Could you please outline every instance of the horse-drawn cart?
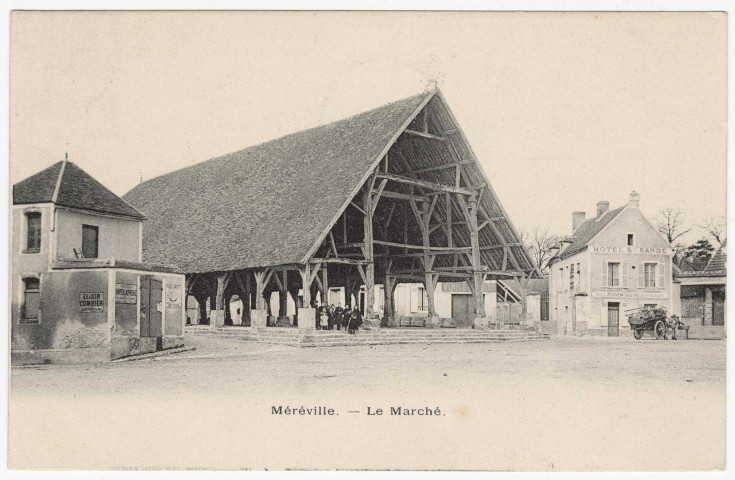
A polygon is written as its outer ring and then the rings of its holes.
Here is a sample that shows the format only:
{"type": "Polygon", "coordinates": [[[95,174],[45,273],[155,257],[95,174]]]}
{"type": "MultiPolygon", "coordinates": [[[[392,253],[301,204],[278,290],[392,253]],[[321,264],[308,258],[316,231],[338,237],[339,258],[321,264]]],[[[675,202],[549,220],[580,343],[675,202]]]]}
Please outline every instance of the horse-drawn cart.
{"type": "Polygon", "coordinates": [[[672,331],[672,339],[676,339],[676,333],[677,329],[686,331],[688,338],[688,327],[684,326],[676,315],[667,318],[667,312],[665,308],[660,308],[640,307],[625,312],[630,328],[633,330],[635,339],[641,339],[644,332],[651,331],[657,340],[668,339],[667,333],[667,329],[672,331]]]}

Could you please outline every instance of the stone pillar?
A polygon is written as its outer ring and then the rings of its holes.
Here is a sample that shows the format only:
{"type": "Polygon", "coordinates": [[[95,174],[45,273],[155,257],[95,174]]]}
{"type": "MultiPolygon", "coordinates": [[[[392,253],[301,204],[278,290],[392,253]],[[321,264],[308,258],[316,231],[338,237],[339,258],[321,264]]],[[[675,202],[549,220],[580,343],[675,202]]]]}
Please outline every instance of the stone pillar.
{"type": "Polygon", "coordinates": [[[250,323],[251,327],[261,328],[265,328],[267,325],[267,311],[263,309],[255,309],[251,310],[250,317],[250,323]]]}

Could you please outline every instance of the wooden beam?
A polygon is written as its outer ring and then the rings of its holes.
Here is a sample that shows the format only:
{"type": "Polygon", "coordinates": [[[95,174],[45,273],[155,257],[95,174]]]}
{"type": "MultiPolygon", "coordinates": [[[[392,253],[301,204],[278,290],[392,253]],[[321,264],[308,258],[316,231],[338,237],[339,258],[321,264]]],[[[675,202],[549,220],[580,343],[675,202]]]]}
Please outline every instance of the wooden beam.
{"type": "Polygon", "coordinates": [[[365,211],[359,206],[353,202],[351,200],[350,205],[358,210],[364,215],[365,213],[365,211]]]}
{"type": "Polygon", "coordinates": [[[313,258],[309,260],[309,264],[318,264],[322,263],[327,264],[338,264],[359,265],[363,265],[369,262],[366,260],[359,260],[341,257],[342,258],[313,258]]]}
{"type": "Polygon", "coordinates": [[[363,267],[363,265],[357,265],[357,269],[359,274],[363,281],[363,282],[367,284],[367,281],[365,271],[363,267]]]}
{"type": "Polygon", "coordinates": [[[411,135],[413,135],[425,138],[440,141],[446,141],[445,137],[440,136],[428,133],[418,131],[410,129],[406,129],[402,132],[411,135]]]}
{"type": "Polygon", "coordinates": [[[382,192],[382,197],[389,198],[400,200],[414,201],[423,202],[428,202],[427,198],[420,196],[386,190],[382,192]]]}
{"type": "Polygon", "coordinates": [[[374,194],[374,198],[372,200],[372,210],[371,212],[373,215],[377,206],[380,198],[386,185],[388,180],[383,178],[377,190],[374,194]]]}
{"type": "MultiPolygon", "coordinates": [[[[456,253],[460,252],[471,251],[471,247],[440,247],[434,246],[430,247],[426,247],[422,245],[417,245],[385,241],[381,240],[373,240],[373,243],[376,244],[411,249],[426,250],[432,253],[437,252],[447,252],[456,253]]],[[[397,257],[400,255],[391,255],[397,257]]]]}
{"type": "Polygon", "coordinates": [[[459,166],[466,165],[473,162],[470,160],[465,160],[463,161],[450,163],[416,169],[412,170],[414,174],[418,174],[454,168],[459,165],[459,166]]]}
{"type": "Polygon", "coordinates": [[[278,275],[275,275],[273,278],[275,279],[277,286],[279,292],[283,292],[285,289],[285,288],[281,280],[278,275]]]}
{"type": "Polygon", "coordinates": [[[451,196],[448,192],[445,197],[446,209],[446,216],[447,226],[446,231],[448,239],[448,246],[453,248],[453,240],[452,207],[451,196]]]}
{"type": "Polygon", "coordinates": [[[377,173],[377,177],[380,178],[390,180],[395,182],[418,186],[424,188],[442,192],[447,192],[466,195],[474,195],[473,191],[464,188],[453,186],[440,184],[428,181],[405,176],[387,173],[377,173]]]}
{"type": "Polygon", "coordinates": [[[332,232],[330,229],[329,236],[331,243],[332,249],[335,257],[339,257],[337,250],[336,243],[333,236],[332,232]]]}
{"type": "Polygon", "coordinates": [[[387,230],[390,224],[396,205],[394,202],[391,206],[391,208],[384,228],[387,230]]]}

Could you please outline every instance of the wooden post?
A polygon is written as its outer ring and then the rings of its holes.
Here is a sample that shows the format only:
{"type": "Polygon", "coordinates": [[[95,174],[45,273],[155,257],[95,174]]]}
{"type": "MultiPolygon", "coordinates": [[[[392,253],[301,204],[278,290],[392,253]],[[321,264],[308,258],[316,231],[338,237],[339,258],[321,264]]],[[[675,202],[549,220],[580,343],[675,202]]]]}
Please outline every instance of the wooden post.
{"type": "Polygon", "coordinates": [[[349,304],[351,308],[355,306],[353,305],[352,304],[352,282],[348,277],[345,281],[344,291],[345,295],[345,309],[349,304]]]}
{"type": "Polygon", "coordinates": [[[255,283],[256,281],[255,302],[255,306],[256,310],[264,310],[266,309],[264,293],[265,285],[265,277],[266,273],[265,270],[256,270],[254,273],[255,283]]]}
{"type": "Polygon", "coordinates": [[[287,318],[288,292],[288,277],[287,270],[284,269],[282,272],[282,281],[279,286],[279,313],[278,318],[287,318]]]}
{"type": "Polygon", "coordinates": [[[207,324],[207,306],[206,304],[208,296],[199,294],[195,296],[196,301],[197,299],[198,304],[200,317],[199,320],[199,324],[207,324]]]}
{"type": "MultiPolygon", "coordinates": [[[[522,315],[521,322],[525,322],[529,320],[528,315],[527,297],[528,285],[531,276],[524,274],[520,277],[517,277],[517,282],[519,287],[521,298],[522,315]]],[[[575,312],[573,308],[572,313],[574,319],[575,312]]],[[[574,308],[574,302],[573,305],[574,308]]]]}
{"type": "Polygon", "coordinates": [[[301,277],[301,282],[303,294],[303,301],[304,307],[300,310],[298,320],[298,328],[304,330],[311,330],[315,329],[316,323],[316,313],[315,309],[311,307],[311,284],[313,279],[310,265],[307,260],[307,263],[299,268],[299,272],[301,277]]]}
{"type": "Polygon", "coordinates": [[[322,266],[322,279],[321,283],[322,287],[321,304],[326,306],[328,303],[328,288],[329,290],[328,279],[327,265],[325,262],[322,266]]]}
{"type": "Polygon", "coordinates": [[[365,298],[364,315],[365,319],[363,325],[370,328],[379,328],[379,322],[374,321],[375,316],[373,311],[374,303],[374,262],[373,239],[373,209],[372,205],[373,199],[372,187],[375,177],[373,176],[368,182],[366,191],[364,195],[364,224],[363,251],[364,257],[367,262],[365,266],[365,298]]]}
{"type": "Polygon", "coordinates": [[[249,272],[245,272],[244,275],[245,275],[244,290],[246,304],[243,305],[243,316],[247,311],[247,319],[249,324],[251,324],[252,298],[252,290],[251,277],[249,272]]]}
{"type": "Polygon", "coordinates": [[[225,304],[224,293],[227,286],[228,272],[217,273],[216,280],[216,291],[214,308],[210,311],[210,325],[216,328],[224,326],[225,322],[225,304]]]}
{"type": "Polygon", "coordinates": [[[394,315],[393,294],[392,296],[393,288],[393,284],[395,281],[395,277],[391,275],[386,274],[384,282],[384,307],[383,312],[384,324],[387,326],[391,326],[394,315]]]}
{"type": "Polygon", "coordinates": [[[457,199],[465,214],[470,235],[471,245],[471,263],[473,275],[473,289],[475,318],[485,318],[485,314],[483,296],[483,287],[484,275],[482,271],[479,244],[479,231],[477,218],[478,210],[477,199],[475,195],[470,196],[469,204],[459,193],[457,199]]]}

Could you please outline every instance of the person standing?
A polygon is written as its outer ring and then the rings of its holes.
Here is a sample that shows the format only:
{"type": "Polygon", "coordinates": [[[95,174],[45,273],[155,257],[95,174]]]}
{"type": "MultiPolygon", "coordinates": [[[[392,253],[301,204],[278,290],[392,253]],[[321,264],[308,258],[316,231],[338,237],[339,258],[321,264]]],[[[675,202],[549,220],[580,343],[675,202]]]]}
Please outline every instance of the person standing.
{"type": "Polygon", "coordinates": [[[343,314],[342,321],[342,325],[345,331],[346,330],[349,334],[348,328],[351,320],[352,312],[349,306],[350,305],[346,305],[343,314]]]}
{"type": "Polygon", "coordinates": [[[336,320],[334,314],[334,305],[333,304],[327,306],[327,313],[329,321],[329,329],[331,330],[333,329],[336,322],[336,320]]]}
{"type": "Polygon", "coordinates": [[[337,331],[341,329],[343,316],[343,311],[342,304],[338,302],[338,306],[334,309],[333,317],[337,327],[337,331]]]}
{"type": "Polygon", "coordinates": [[[349,324],[349,328],[348,333],[351,334],[355,334],[359,327],[362,323],[362,315],[359,309],[359,305],[355,305],[350,318],[349,324]]]}

